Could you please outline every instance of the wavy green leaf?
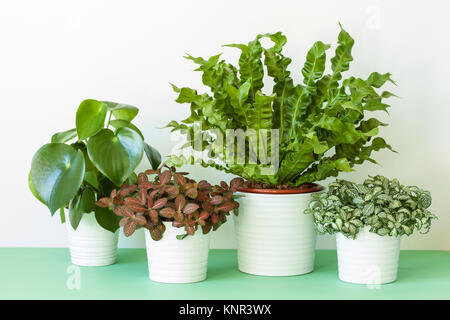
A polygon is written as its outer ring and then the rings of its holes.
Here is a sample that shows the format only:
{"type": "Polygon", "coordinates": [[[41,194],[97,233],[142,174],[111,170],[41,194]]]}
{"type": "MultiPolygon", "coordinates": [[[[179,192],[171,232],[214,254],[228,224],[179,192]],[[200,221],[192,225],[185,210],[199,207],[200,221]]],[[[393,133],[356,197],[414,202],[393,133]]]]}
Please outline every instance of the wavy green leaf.
{"type": "Polygon", "coordinates": [[[116,120],[122,120],[130,122],[136,117],[139,111],[140,110],[136,107],[131,105],[113,102],[107,101],[101,101],[105,104],[109,111],[111,111],[113,115],[116,120]]]}
{"type": "Polygon", "coordinates": [[[119,120],[115,119],[117,120],[112,120],[110,121],[110,125],[116,129],[118,129],[122,127],[127,127],[137,132],[144,141],[144,137],[142,133],[135,125],[130,122],[126,120],[119,120]]]}
{"type": "Polygon", "coordinates": [[[119,187],[130,175],[135,169],[141,160],[143,155],[144,150],[142,138],[132,129],[125,127],[120,127],[115,133],[108,129],[103,129],[96,135],[90,138],[87,144],[88,156],[98,169],[98,170],[119,187]]]}
{"type": "Polygon", "coordinates": [[[57,210],[68,203],[75,195],[80,187],[84,177],[85,165],[83,153],[70,146],[60,143],[51,143],[43,146],[36,152],[32,160],[31,171],[31,178],[36,192],[39,197],[48,207],[52,215],[57,210]]]}
{"type": "Polygon", "coordinates": [[[51,141],[53,143],[65,143],[70,140],[76,137],[77,135],[77,131],[75,128],[69,130],[57,133],[52,136],[51,141]]]}
{"type": "Polygon", "coordinates": [[[84,140],[94,135],[101,130],[104,126],[106,116],[108,109],[106,105],[100,101],[92,99],[87,99],[82,101],[77,110],[76,117],[76,128],[78,136],[79,141],[84,140]]]}

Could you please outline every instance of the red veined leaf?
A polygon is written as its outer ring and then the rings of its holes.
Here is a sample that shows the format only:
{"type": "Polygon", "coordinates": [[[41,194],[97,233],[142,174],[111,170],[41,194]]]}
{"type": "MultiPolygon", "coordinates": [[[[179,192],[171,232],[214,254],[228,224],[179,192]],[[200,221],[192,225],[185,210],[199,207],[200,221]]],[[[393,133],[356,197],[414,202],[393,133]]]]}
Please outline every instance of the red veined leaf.
{"type": "Polygon", "coordinates": [[[141,205],[145,205],[147,201],[146,202],[147,198],[147,191],[144,189],[140,189],[139,192],[140,203],[141,205]]]}
{"type": "Polygon", "coordinates": [[[114,199],[112,198],[115,198],[117,195],[117,191],[118,190],[114,189],[111,191],[110,198],[114,199]]]}
{"type": "Polygon", "coordinates": [[[172,218],[174,216],[175,212],[175,210],[171,208],[167,207],[164,208],[159,211],[159,213],[160,215],[166,218],[172,218]]]}
{"type": "Polygon", "coordinates": [[[191,220],[191,219],[187,221],[186,224],[188,226],[194,227],[195,225],[195,220],[191,220]]]}
{"type": "Polygon", "coordinates": [[[168,170],[163,172],[162,172],[160,176],[159,175],[159,179],[162,186],[163,185],[170,181],[171,177],[172,177],[172,173],[168,170]]]}
{"type": "Polygon", "coordinates": [[[212,213],[211,216],[211,221],[213,224],[217,224],[218,222],[218,218],[216,214],[217,213],[212,213]]]}
{"type": "Polygon", "coordinates": [[[237,191],[238,188],[242,187],[243,183],[244,185],[244,180],[241,178],[239,177],[235,177],[237,178],[232,179],[230,183],[230,190],[233,192],[237,191]]]}
{"type": "Polygon", "coordinates": [[[167,202],[167,198],[161,198],[157,200],[153,203],[152,209],[159,209],[165,206],[167,202]]]}
{"type": "Polygon", "coordinates": [[[141,172],[141,173],[138,174],[138,183],[142,183],[143,182],[148,181],[148,178],[146,174],[141,172]]]}
{"type": "Polygon", "coordinates": [[[162,239],[162,233],[159,228],[154,228],[150,230],[150,234],[153,240],[156,241],[160,241],[158,240],[162,239]]]}
{"type": "Polygon", "coordinates": [[[122,227],[124,227],[128,222],[130,218],[131,217],[126,217],[122,218],[119,222],[119,225],[122,227]]]}
{"type": "Polygon", "coordinates": [[[213,205],[217,205],[221,203],[222,203],[223,199],[223,197],[219,195],[215,195],[215,196],[211,198],[210,203],[213,205]]]}
{"type": "Polygon", "coordinates": [[[198,192],[196,188],[192,187],[188,189],[185,192],[185,193],[188,197],[192,199],[196,199],[198,194],[198,192]]]}
{"type": "Polygon", "coordinates": [[[184,226],[184,223],[182,222],[177,221],[173,221],[172,224],[173,227],[179,228],[184,226]]]}
{"type": "Polygon", "coordinates": [[[135,219],[134,219],[137,225],[141,225],[141,226],[146,224],[146,222],[147,222],[145,217],[141,215],[137,216],[136,215],[135,219]]]}
{"type": "Polygon", "coordinates": [[[194,203],[189,203],[185,205],[183,209],[183,213],[188,214],[190,214],[197,210],[200,206],[198,204],[194,203]]]}
{"type": "Polygon", "coordinates": [[[221,186],[224,190],[228,190],[229,188],[228,184],[224,181],[221,181],[220,184],[221,186]]]}
{"type": "Polygon", "coordinates": [[[186,228],[186,232],[190,235],[194,235],[195,233],[195,231],[194,227],[191,226],[187,226],[186,228]]]}
{"type": "Polygon", "coordinates": [[[123,216],[135,217],[135,213],[129,208],[125,206],[123,206],[121,211],[123,216]]]}
{"type": "Polygon", "coordinates": [[[153,188],[153,184],[152,183],[148,181],[143,181],[145,182],[140,183],[138,186],[139,189],[143,189],[148,190],[153,188]]]}
{"type": "Polygon", "coordinates": [[[197,222],[201,227],[202,225],[202,227],[206,225],[206,222],[204,220],[200,219],[198,219],[197,222]]]}
{"type": "Polygon", "coordinates": [[[206,202],[209,198],[209,192],[207,191],[199,191],[197,196],[197,200],[201,202],[206,202]]]}
{"type": "Polygon", "coordinates": [[[205,180],[202,180],[198,182],[199,189],[207,189],[211,188],[211,184],[209,183],[205,180]]]}
{"type": "Polygon", "coordinates": [[[146,209],[145,207],[140,205],[141,204],[127,204],[126,206],[130,209],[135,212],[143,212],[147,211],[147,207],[146,209]]]}
{"type": "Polygon", "coordinates": [[[199,219],[205,220],[209,218],[209,213],[205,210],[203,210],[200,214],[199,219]]]}
{"type": "Polygon", "coordinates": [[[202,208],[207,211],[210,212],[212,212],[214,209],[213,205],[211,203],[207,202],[203,202],[202,204],[202,208]]]}
{"type": "Polygon", "coordinates": [[[136,228],[136,225],[134,221],[129,221],[129,223],[124,226],[124,233],[126,237],[128,237],[133,234],[136,228]]]}
{"type": "Polygon", "coordinates": [[[209,233],[211,229],[212,226],[210,222],[206,221],[204,226],[202,226],[202,233],[205,234],[209,233]]]}
{"type": "Polygon", "coordinates": [[[234,209],[235,207],[234,203],[232,202],[226,202],[224,203],[223,203],[217,207],[218,210],[228,212],[234,209]]]}
{"type": "Polygon", "coordinates": [[[183,176],[177,173],[176,175],[175,173],[173,177],[175,182],[176,183],[181,186],[184,186],[182,185],[186,184],[186,178],[183,176]]]}
{"type": "Polygon", "coordinates": [[[122,210],[122,206],[119,206],[115,207],[113,211],[114,211],[115,214],[119,216],[123,216],[124,214],[122,210]]]}
{"type": "Polygon", "coordinates": [[[157,173],[156,172],[156,170],[149,169],[145,171],[145,174],[150,175],[157,173]]]}
{"type": "Polygon", "coordinates": [[[177,211],[181,211],[181,209],[185,206],[186,202],[186,200],[184,196],[180,194],[180,195],[177,196],[175,200],[175,208],[177,211]]]}
{"type": "Polygon", "coordinates": [[[195,211],[192,215],[195,220],[197,220],[198,219],[200,215],[198,211],[195,211]]]}
{"type": "Polygon", "coordinates": [[[217,185],[215,185],[213,190],[214,190],[215,193],[219,193],[221,194],[225,193],[225,189],[224,189],[221,187],[217,185]]]}
{"type": "Polygon", "coordinates": [[[149,214],[150,218],[152,223],[158,223],[160,221],[158,212],[156,210],[150,209],[149,214]]]}
{"type": "Polygon", "coordinates": [[[177,212],[174,214],[174,218],[177,222],[185,224],[184,223],[184,217],[183,213],[179,212],[177,212]]]}
{"type": "Polygon", "coordinates": [[[135,204],[138,205],[140,204],[140,200],[137,198],[133,197],[129,197],[124,199],[124,203],[127,205],[135,204]]]}
{"type": "Polygon", "coordinates": [[[96,202],[97,207],[98,206],[104,208],[110,207],[112,206],[112,202],[110,198],[105,197],[100,199],[96,202]]]}
{"type": "Polygon", "coordinates": [[[158,194],[159,190],[157,189],[155,190],[154,190],[151,192],[150,192],[149,196],[152,198],[156,198],[154,197],[158,194]]]}
{"type": "Polygon", "coordinates": [[[158,214],[159,215],[157,211],[153,209],[149,209],[148,214],[149,212],[149,216],[153,219],[154,219],[158,218],[158,214]]]}
{"type": "Polygon", "coordinates": [[[232,200],[233,194],[233,192],[229,191],[227,191],[223,197],[224,197],[224,201],[228,201],[232,200]]]}
{"type": "Polygon", "coordinates": [[[150,208],[152,207],[153,203],[153,198],[148,195],[147,196],[147,208],[151,209],[150,208]]]}
{"type": "Polygon", "coordinates": [[[177,195],[179,193],[179,189],[178,187],[174,185],[170,185],[165,188],[165,191],[170,195],[177,195]]]}

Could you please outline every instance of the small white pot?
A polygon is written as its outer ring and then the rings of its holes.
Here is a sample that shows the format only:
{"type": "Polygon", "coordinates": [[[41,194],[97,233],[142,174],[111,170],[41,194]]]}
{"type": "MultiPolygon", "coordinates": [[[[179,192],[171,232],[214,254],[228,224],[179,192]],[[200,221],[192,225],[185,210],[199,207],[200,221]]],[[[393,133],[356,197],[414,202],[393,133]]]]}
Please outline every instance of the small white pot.
{"type": "Polygon", "coordinates": [[[70,248],[70,252],[72,264],[82,266],[103,266],[110,265],[115,263],[117,254],[118,230],[114,233],[113,233],[102,228],[97,222],[94,213],[83,214],[82,218],[76,230],[73,229],[70,222],[68,213],[66,213],[66,223],[70,248]]]}
{"type": "Polygon", "coordinates": [[[382,236],[369,232],[370,227],[366,227],[357,234],[356,239],[350,239],[339,233],[336,235],[339,277],[342,281],[361,284],[380,284],[392,282],[397,279],[398,263],[400,248],[400,237],[382,236]]]}
{"type": "Polygon", "coordinates": [[[172,222],[163,222],[166,228],[161,240],[155,241],[152,239],[149,231],[145,229],[145,236],[147,252],[149,275],[150,279],[154,281],[168,283],[188,283],[206,280],[210,238],[210,234],[204,235],[200,229],[195,232],[194,236],[188,236],[182,240],[177,239],[175,236],[186,233],[184,228],[176,228],[172,226],[172,222]]]}
{"type": "Polygon", "coordinates": [[[304,274],[313,271],[316,237],[313,225],[313,217],[303,213],[311,198],[311,193],[283,194],[267,194],[244,192],[240,192],[244,197],[238,199],[240,204],[238,216],[233,216],[235,223],[235,230],[237,238],[238,258],[238,267],[240,271],[251,274],[266,276],[288,276],[304,274]]]}

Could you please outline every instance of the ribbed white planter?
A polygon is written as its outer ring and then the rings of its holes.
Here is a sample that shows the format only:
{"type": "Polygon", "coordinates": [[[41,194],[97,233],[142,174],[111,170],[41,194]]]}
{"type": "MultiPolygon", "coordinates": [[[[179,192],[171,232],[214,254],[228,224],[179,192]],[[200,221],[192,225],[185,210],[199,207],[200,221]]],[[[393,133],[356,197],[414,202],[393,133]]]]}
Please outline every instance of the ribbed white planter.
{"type": "Polygon", "coordinates": [[[400,237],[380,236],[374,233],[369,232],[369,228],[366,227],[358,233],[356,239],[350,239],[339,233],[336,235],[339,277],[342,281],[361,284],[380,284],[392,282],[397,279],[398,263],[400,247],[400,237]]]}
{"type": "Polygon", "coordinates": [[[83,214],[82,218],[79,225],[76,230],[73,229],[70,223],[68,212],[66,215],[66,223],[70,248],[70,252],[72,264],[83,266],[104,266],[114,264],[116,260],[118,237],[118,230],[114,233],[113,233],[102,228],[97,222],[93,212],[88,214],[83,214]]]}
{"type": "Polygon", "coordinates": [[[238,217],[233,216],[235,223],[235,230],[237,238],[238,258],[238,267],[240,271],[251,274],[266,276],[288,276],[304,274],[313,271],[316,236],[313,226],[313,219],[311,215],[305,215],[304,211],[310,200],[312,193],[288,194],[264,194],[245,192],[240,192],[244,197],[238,199],[240,205],[238,217]]]}
{"type": "Polygon", "coordinates": [[[162,239],[156,242],[151,238],[149,230],[145,230],[145,234],[148,262],[149,276],[151,280],[159,282],[170,283],[186,283],[202,281],[206,279],[210,238],[210,234],[205,235],[199,230],[192,236],[187,236],[184,240],[179,240],[175,237],[180,234],[185,234],[184,228],[178,228],[172,227],[172,222],[164,222],[166,229],[162,239]]]}

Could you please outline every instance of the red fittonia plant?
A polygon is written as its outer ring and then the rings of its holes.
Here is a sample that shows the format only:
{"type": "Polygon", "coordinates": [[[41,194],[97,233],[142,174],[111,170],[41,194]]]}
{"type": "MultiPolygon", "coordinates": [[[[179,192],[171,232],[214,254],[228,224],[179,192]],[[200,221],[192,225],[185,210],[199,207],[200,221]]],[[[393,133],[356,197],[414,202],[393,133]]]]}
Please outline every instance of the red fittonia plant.
{"type": "Polygon", "coordinates": [[[176,172],[175,167],[164,166],[156,170],[148,170],[139,174],[137,182],[133,185],[123,184],[120,189],[114,189],[109,197],[102,198],[97,202],[98,206],[111,208],[115,214],[122,217],[119,225],[123,227],[125,236],[133,234],[137,227],[145,227],[150,231],[151,237],[155,240],[160,240],[165,230],[164,221],[171,221],[173,227],[185,227],[186,233],[176,238],[182,239],[188,235],[194,235],[200,225],[204,234],[209,233],[211,229],[215,230],[227,220],[226,216],[233,210],[236,215],[239,204],[233,199],[233,195],[243,183],[243,178],[234,178],[229,185],[223,181],[219,185],[213,186],[205,180],[197,182],[186,177],[187,172],[176,172]],[[148,175],[156,175],[153,181],[149,181],[148,175]]]}

